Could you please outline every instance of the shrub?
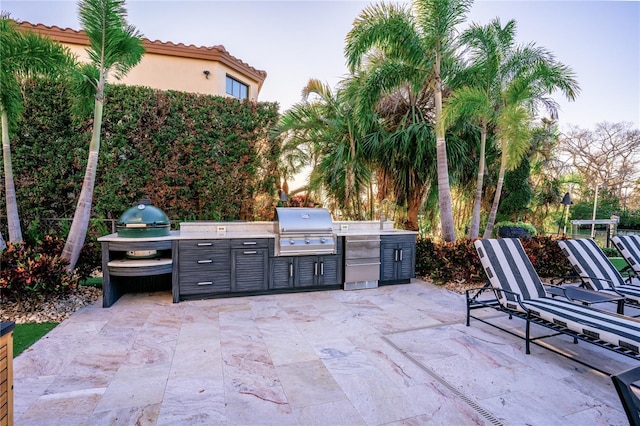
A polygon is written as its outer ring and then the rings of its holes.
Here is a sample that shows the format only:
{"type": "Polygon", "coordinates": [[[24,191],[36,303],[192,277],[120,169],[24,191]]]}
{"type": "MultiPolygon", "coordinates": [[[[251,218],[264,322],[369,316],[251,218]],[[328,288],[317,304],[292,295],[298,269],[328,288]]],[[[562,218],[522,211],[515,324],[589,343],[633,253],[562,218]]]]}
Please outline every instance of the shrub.
{"type": "Polygon", "coordinates": [[[536,230],[532,224],[523,222],[522,221],[516,222],[506,221],[502,221],[495,225],[496,234],[499,234],[501,228],[509,227],[514,228],[520,228],[525,231],[531,236],[538,234],[536,230]]]}
{"type": "Polygon", "coordinates": [[[58,253],[49,251],[56,240],[52,238],[34,247],[24,243],[14,244],[10,243],[0,256],[0,298],[15,301],[35,300],[51,296],[72,293],[77,286],[78,280],[76,275],[66,270],[68,262],[60,257],[58,253]]]}
{"type": "MultiPolygon", "coordinates": [[[[435,243],[431,240],[418,238],[416,248],[416,275],[431,279],[436,283],[457,282],[480,283],[486,281],[486,276],[484,272],[472,240],[466,239],[461,239],[453,243],[435,243]]],[[[546,278],[555,278],[568,275],[572,270],[571,265],[561,251],[556,238],[548,237],[532,237],[534,238],[521,240],[525,250],[539,275],[546,278]]]]}
{"type": "Polygon", "coordinates": [[[560,239],[567,239],[564,237],[539,236],[529,239],[525,239],[521,240],[525,250],[539,276],[547,278],[554,278],[566,276],[572,273],[573,269],[570,263],[566,257],[562,252],[557,242],[560,239]]]}
{"type": "Polygon", "coordinates": [[[456,282],[480,282],[485,280],[484,272],[477,254],[473,245],[473,240],[465,239],[460,239],[453,243],[435,243],[431,240],[427,238],[423,239],[421,238],[417,240],[416,252],[416,275],[428,277],[437,283],[456,282]]]}

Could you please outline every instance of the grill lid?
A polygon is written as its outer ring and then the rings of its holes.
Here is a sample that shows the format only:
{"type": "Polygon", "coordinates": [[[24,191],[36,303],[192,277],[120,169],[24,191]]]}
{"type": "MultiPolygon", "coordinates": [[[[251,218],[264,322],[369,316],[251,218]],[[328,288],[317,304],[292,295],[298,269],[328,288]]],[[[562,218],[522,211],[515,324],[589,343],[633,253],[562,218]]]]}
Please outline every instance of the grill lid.
{"type": "Polygon", "coordinates": [[[170,221],[166,214],[160,209],[150,204],[149,200],[141,200],[138,205],[130,208],[123,213],[119,219],[116,227],[120,236],[127,237],[160,236],[169,236],[170,221]]]}
{"type": "Polygon", "coordinates": [[[323,208],[284,208],[280,207],[276,209],[276,221],[278,221],[278,227],[280,234],[299,233],[323,233],[325,234],[333,232],[333,226],[331,216],[328,210],[323,208]]]}
{"type": "Polygon", "coordinates": [[[277,228],[279,235],[275,242],[274,254],[278,256],[289,255],[294,256],[336,254],[336,236],[333,231],[332,217],[327,209],[313,208],[276,208],[276,219],[278,223],[277,228]]]}

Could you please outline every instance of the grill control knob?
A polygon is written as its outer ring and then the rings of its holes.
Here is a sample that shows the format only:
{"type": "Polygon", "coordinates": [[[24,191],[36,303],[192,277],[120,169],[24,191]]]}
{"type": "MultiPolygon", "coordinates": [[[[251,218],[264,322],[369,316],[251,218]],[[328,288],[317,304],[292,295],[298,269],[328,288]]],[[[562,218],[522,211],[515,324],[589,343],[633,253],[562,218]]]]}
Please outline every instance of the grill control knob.
{"type": "Polygon", "coordinates": [[[309,239],[305,239],[305,244],[310,244],[310,240],[309,239]]]}
{"type": "Polygon", "coordinates": [[[321,238],[320,241],[321,244],[323,244],[327,241],[326,240],[325,238],[321,238]]]}
{"type": "Polygon", "coordinates": [[[295,240],[294,239],[290,239],[290,241],[289,241],[291,245],[294,245],[295,244],[295,240]]]}

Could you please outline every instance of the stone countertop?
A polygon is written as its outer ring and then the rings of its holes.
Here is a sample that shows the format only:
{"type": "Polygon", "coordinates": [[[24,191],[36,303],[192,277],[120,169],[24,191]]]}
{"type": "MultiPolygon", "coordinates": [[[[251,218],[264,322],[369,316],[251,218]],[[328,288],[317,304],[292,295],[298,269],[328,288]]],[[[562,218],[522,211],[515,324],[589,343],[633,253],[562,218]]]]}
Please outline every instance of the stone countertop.
{"type": "MultiPolygon", "coordinates": [[[[98,242],[138,242],[204,239],[267,239],[274,238],[278,235],[275,222],[187,222],[181,224],[181,231],[171,231],[169,236],[159,237],[144,237],[140,238],[120,237],[115,233],[98,238],[98,242]]],[[[338,237],[372,235],[415,235],[419,232],[397,229],[393,229],[393,222],[384,222],[381,230],[379,221],[344,221],[342,222],[333,222],[334,232],[338,237]]]]}

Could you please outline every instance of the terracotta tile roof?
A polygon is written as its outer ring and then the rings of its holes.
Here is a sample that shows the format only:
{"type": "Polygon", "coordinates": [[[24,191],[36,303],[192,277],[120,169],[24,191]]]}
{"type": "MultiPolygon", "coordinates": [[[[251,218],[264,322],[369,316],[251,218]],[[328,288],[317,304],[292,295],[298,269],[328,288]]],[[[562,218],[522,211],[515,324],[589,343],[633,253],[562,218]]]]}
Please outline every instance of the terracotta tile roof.
{"type": "MultiPolygon", "coordinates": [[[[143,43],[147,53],[196,59],[211,61],[217,61],[224,64],[238,72],[254,79],[261,87],[267,75],[266,71],[256,69],[239,59],[233,56],[225,49],[223,45],[217,45],[209,47],[204,46],[186,45],[182,43],[164,42],[157,40],[152,41],[148,39],[144,38],[143,43]]],[[[19,22],[17,27],[36,32],[49,37],[61,43],[89,46],[88,39],[85,32],[81,30],[76,30],[69,28],[62,28],[55,26],[48,26],[41,24],[32,24],[28,22],[19,22]]]]}

